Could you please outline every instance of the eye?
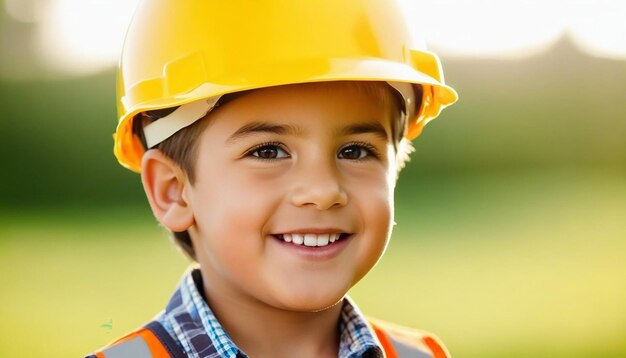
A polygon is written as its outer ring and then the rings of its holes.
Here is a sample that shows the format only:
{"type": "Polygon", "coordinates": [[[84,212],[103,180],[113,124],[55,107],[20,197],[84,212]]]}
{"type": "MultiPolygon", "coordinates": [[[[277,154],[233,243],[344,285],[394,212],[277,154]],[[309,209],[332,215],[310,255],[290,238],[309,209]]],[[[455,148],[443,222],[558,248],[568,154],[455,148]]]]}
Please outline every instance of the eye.
{"type": "Polygon", "coordinates": [[[261,159],[277,159],[288,158],[289,154],[277,144],[265,144],[254,148],[248,152],[248,155],[261,159]]]}
{"type": "Polygon", "coordinates": [[[355,160],[359,160],[364,159],[371,156],[378,157],[375,149],[370,145],[364,143],[362,144],[352,144],[347,146],[343,148],[339,151],[338,158],[342,159],[355,160]]]}

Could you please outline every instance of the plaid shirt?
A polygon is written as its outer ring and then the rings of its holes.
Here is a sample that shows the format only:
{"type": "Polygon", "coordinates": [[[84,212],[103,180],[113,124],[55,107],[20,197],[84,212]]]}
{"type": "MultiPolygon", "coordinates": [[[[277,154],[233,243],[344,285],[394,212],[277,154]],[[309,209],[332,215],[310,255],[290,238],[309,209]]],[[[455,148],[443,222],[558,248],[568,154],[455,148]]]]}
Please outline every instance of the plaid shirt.
{"type": "MultiPolygon", "coordinates": [[[[207,358],[239,358],[248,356],[235,345],[216,318],[197,288],[202,286],[201,271],[197,268],[190,268],[186,272],[165,309],[155,318],[182,347],[188,357],[207,358]]],[[[383,351],[373,333],[370,329],[363,316],[350,299],[346,298],[343,303],[339,324],[340,334],[339,358],[380,358],[384,357],[383,351]]]]}

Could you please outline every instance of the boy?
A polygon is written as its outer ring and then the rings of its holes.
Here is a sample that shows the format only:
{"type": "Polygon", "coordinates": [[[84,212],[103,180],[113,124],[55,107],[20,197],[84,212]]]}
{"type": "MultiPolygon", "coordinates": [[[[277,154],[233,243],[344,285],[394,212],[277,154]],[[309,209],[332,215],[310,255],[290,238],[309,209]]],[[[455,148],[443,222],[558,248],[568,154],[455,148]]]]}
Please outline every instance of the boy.
{"type": "Polygon", "coordinates": [[[393,220],[393,192],[397,175],[410,148],[409,140],[419,135],[424,124],[457,99],[455,91],[444,84],[437,56],[412,43],[397,6],[388,0],[249,1],[245,0],[149,0],[141,3],[130,26],[125,43],[118,80],[120,122],[115,137],[115,154],[122,165],[141,173],[142,183],[156,219],[172,232],[177,243],[200,267],[188,270],[165,310],[148,324],[93,355],[100,357],[448,357],[446,350],[435,338],[421,331],[412,331],[366,319],[346,294],[377,262],[387,245],[393,220]]]}

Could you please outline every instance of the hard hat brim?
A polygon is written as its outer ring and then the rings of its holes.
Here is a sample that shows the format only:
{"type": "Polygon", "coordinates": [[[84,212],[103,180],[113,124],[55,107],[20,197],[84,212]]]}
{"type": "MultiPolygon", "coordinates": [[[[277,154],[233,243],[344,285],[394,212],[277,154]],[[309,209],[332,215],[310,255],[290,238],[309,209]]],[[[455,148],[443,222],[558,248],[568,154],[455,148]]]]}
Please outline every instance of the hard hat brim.
{"type": "MultiPolygon", "coordinates": [[[[311,62],[304,64],[274,64],[252,69],[245,74],[245,81],[240,81],[241,76],[237,78],[209,79],[198,83],[196,87],[186,92],[174,93],[169,97],[142,98],[134,92],[132,87],[127,89],[126,94],[121,100],[124,107],[123,114],[119,119],[115,139],[114,153],[121,165],[140,173],[142,150],[138,154],[138,147],[132,131],[132,118],[140,112],[180,106],[198,100],[241,91],[291,84],[336,81],[368,81],[403,82],[432,87],[435,102],[442,108],[452,104],[459,99],[455,90],[434,78],[406,64],[376,58],[368,59],[358,58],[356,59],[336,59],[311,62]],[[290,69],[286,74],[285,67],[290,69]],[[275,73],[283,73],[278,77],[275,73]]],[[[163,78],[163,85],[170,82],[163,78]]]]}

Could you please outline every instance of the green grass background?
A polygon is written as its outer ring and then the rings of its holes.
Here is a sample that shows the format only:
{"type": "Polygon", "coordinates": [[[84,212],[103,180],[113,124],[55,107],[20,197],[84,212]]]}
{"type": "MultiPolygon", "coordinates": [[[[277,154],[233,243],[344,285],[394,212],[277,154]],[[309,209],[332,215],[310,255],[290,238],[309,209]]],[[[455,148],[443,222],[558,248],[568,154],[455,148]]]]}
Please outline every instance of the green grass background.
{"type": "MultiPolygon", "coordinates": [[[[392,241],[383,260],[351,293],[366,314],[437,333],[455,357],[626,357],[626,81],[626,62],[588,57],[576,51],[565,38],[546,54],[511,61],[444,59],[447,79],[460,92],[461,100],[429,125],[417,141],[411,164],[402,172],[396,194],[397,224],[392,241]]],[[[188,263],[153,220],[143,195],[138,176],[119,167],[113,158],[111,136],[115,127],[115,72],[111,69],[93,76],[23,81],[0,80],[0,96],[3,100],[0,124],[0,284],[0,357],[75,357],[86,354],[147,321],[163,308],[188,263]]]]}
{"type": "MultiPolygon", "coordinates": [[[[403,201],[397,212],[398,225],[386,255],[376,268],[350,292],[366,314],[438,333],[455,357],[626,357],[626,240],[626,174],[622,172],[542,172],[538,173],[508,173],[486,179],[482,177],[444,178],[423,182],[422,188],[446,194],[429,197],[417,191],[403,201]]],[[[163,308],[187,263],[152,219],[146,206],[119,208],[66,209],[53,212],[3,213],[0,247],[0,318],[0,357],[81,356],[145,322],[163,308]]]]}

